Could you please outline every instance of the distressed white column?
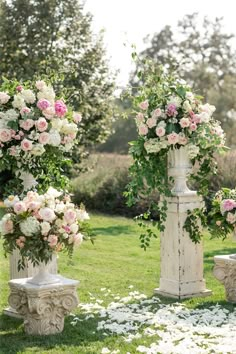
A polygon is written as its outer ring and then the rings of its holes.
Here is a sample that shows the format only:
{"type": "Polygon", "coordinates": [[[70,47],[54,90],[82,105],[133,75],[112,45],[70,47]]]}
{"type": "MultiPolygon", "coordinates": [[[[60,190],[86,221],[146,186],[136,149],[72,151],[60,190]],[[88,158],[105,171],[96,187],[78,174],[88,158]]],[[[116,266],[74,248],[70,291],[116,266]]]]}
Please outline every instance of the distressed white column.
{"type": "Polygon", "coordinates": [[[214,256],[214,260],[215,264],[213,271],[213,275],[224,285],[226,298],[229,302],[236,303],[236,256],[235,254],[231,254],[229,255],[222,255],[214,256]]]}
{"type": "Polygon", "coordinates": [[[168,209],[167,214],[167,218],[165,226],[165,230],[161,235],[161,271],[159,288],[154,290],[155,293],[161,295],[180,299],[189,297],[206,296],[211,295],[211,291],[206,289],[206,285],[203,275],[203,251],[202,242],[196,244],[190,239],[189,235],[183,228],[187,215],[187,210],[192,210],[196,208],[202,207],[202,199],[196,195],[189,195],[185,196],[178,196],[167,198],[167,203],[168,209]]]}
{"type": "Polygon", "coordinates": [[[203,203],[202,198],[197,195],[196,191],[189,190],[187,183],[187,175],[191,172],[192,166],[188,154],[188,147],[184,146],[179,149],[170,150],[168,154],[168,175],[172,177],[174,181],[172,190],[171,190],[173,197],[166,198],[167,204],[167,218],[165,224],[165,230],[161,234],[161,271],[159,288],[155,289],[154,292],[161,295],[180,299],[183,298],[211,295],[211,291],[207,289],[203,275],[203,249],[202,242],[196,244],[191,240],[187,231],[183,228],[187,217],[187,211],[203,207],[203,203]]]}

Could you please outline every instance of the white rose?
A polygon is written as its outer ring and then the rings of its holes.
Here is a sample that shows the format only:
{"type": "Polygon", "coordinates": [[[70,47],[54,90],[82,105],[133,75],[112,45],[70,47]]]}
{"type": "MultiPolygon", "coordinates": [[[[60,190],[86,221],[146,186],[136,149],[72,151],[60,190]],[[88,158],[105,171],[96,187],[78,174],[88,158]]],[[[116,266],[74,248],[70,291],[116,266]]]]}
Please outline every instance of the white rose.
{"type": "Polygon", "coordinates": [[[70,225],[70,229],[71,233],[76,234],[77,233],[79,228],[78,224],[74,223],[70,225]]]}
{"type": "Polygon", "coordinates": [[[25,101],[22,95],[20,94],[16,94],[18,95],[14,95],[14,99],[12,105],[15,108],[19,109],[19,110],[25,107],[26,105],[25,101]]]}
{"type": "Polygon", "coordinates": [[[31,155],[37,156],[41,156],[45,151],[45,149],[43,145],[41,144],[35,144],[30,152],[31,155]]]}
{"type": "Polygon", "coordinates": [[[53,129],[59,131],[61,130],[63,123],[64,120],[61,120],[57,118],[55,119],[51,119],[51,124],[53,129]]]}
{"type": "Polygon", "coordinates": [[[33,104],[36,100],[35,94],[34,94],[32,90],[28,89],[24,90],[21,93],[21,94],[27,104],[28,103],[33,104]]]}
{"type": "Polygon", "coordinates": [[[42,91],[38,92],[37,96],[39,100],[40,99],[47,99],[50,103],[54,103],[55,98],[55,94],[54,89],[50,86],[46,86],[42,91]]]}
{"type": "Polygon", "coordinates": [[[57,198],[62,195],[62,192],[59,191],[52,187],[49,187],[49,188],[46,193],[46,198],[57,198]]]}
{"type": "Polygon", "coordinates": [[[209,114],[205,112],[201,112],[199,115],[200,117],[201,123],[208,123],[210,119],[210,115],[209,114]]]}
{"type": "Polygon", "coordinates": [[[56,203],[55,212],[59,213],[63,213],[63,212],[65,208],[65,207],[64,203],[58,203],[57,205],[56,203]]]}
{"type": "Polygon", "coordinates": [[[47,235],[49,232],[51,228],[51,227],[50,223],[49,223],[45,221],[44,220],[41,224],[41,231],[43,235],[47,235]]]}
{"type": "Polygon", "coordinates": [[[190,101],[184,101],[183,105],[183,109],[188,112],[191,112],[192,110],[192,108],[189,102],[190,101]]]}
{"type": "Polygon", "coordinates": [[[0,92],[0,104],[5,104],[9,101],[10,97],[7,93],[3,92],[0,92]]]}
{"type": "Polygon", "coordinates": [[[90,219],[89,215],[86,211],[82,209],[78,209],[76,212],[77,214],[77,218],[81,221],[88,220],[90,219]]]}
{"type": "Polygon", "coordinates": [[[195,100],[194,99],[194,96],[192,92],[188,91],[187,93],[186,91],[186,98],[190,100],[191,101],[195,100]]]}
{"type": "Polygon", "coordinates": [[[4,205],[7,207],[13,207],[15,203],[19,201],[19,197],[17,196],[10,195],[7,199],[4,200],[4,205]]]}
{"type": "Polygon", "coordinates": [[[211,105],[207,103],[205,105],[201,105],[199,106],[199,110],[202,112],[206,112],[210,117],[216,109],[217,108],[213,105],[211,105]]]}
{"type": "Polygon", "coordinates": [[[77,125],[74,123],[68,123],[64,125],[62,125],[61,132],[65,133],[63,134],[68,134],[77,133],[78,129],[77,125]]]}

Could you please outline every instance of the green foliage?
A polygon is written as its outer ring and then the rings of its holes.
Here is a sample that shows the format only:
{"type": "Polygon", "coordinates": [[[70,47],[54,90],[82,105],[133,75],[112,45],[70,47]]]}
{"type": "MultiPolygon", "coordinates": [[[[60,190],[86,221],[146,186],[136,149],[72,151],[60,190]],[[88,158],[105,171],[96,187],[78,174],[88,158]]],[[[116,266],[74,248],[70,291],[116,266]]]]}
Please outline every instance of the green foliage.
{"type": "MultiPolygon", "coordinates": [[[[159,32],[146,38],[147,48],[139,55],[143,62],[148,57],[152,59],[159,65],[163,65],[170,70],[174,70],[193,87],[194,91],[199,92],[208,100],[216,106],[215,118],[221,122],[223,127],[227,134],[227,144],[235,147],[235,131],[236,127],[235,122],[236,100],[235,96],[236,88],[236,72],[235,51],[232,46],[233,34],[224,33],[222,18],[217,18],[213,21],[209,20],[206,16],[202,21],[197,13],[184,16],[178,23],[177,29],[167,25],[159,32]]],[[[142,85],[142,80],[140,74],[140,67],[141,63],[138,60],[136,70],[132,80],[132,85],[137,86],[142,85]]]]}
{"type": "Polygon", "coordinates": [[[91,30],[92,15],[84,13],[82,2],[75,0],[50,0],[46,1],[38,0],[31,1],[25,0],[16,0],[10,1],[2,0],[0,6],[0,71],[5,77],[26,80],[30,80],[34,77],[48,77],[59,93],[63,91],[74,108],[82,113],[83,119],[80,127],[82,133],[79,138],[79,147],[73,156],[75,162],[79,162],[83,154],[83,148],[104,141],[109,134],[113,120],[113,101],[112,94],[114,86],[114,76],[109,70],[103,45],[102,33],[95,36],[91,30]]]}

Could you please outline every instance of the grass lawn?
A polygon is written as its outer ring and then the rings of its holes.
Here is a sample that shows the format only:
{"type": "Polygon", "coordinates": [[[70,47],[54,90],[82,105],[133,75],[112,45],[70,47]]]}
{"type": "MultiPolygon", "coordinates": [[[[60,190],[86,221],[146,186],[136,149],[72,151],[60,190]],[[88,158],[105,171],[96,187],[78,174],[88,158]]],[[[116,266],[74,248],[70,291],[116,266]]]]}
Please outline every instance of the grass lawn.
{"type": "MultiPolygon", "coordinates": [[[[133,289],[152,297],[153,289],[157,287],[160,273],[160,259],[159,240],[153,240],[149,249],[145,252],[140,247],[138,236],[140,229],[132,220],[121,217],[110,217],[102,215],[91,215],[91,224],[97,236],[94,245],[86,241],[75,253],[73,259],[68,261],[66,255],[60,253],[58,261],[60,273],[66,277],[80,280],[80,286],[78,290],[80,301],[84,303],[91,302],[91,296],[102,298],[108,305],[113,299],[111,294],[118,294],[125,297],[131,291],[129,286],[133,284],[133,289]],[[101,288],[109,288],[111,295],[106,297],[102,295],[101,288]]],[[[66,317],[65,328],[62,334],[47,337],[31,336],[24,334],[22,321],[10,318],[2,314],[0,318],[0,353],[52,353],[57,354],[61,353],[96,354],[101,353],[102,348],[107,347],[119,348],[121,353],[134,353],[138,343],[142,345],[142,340],[137,339],[135,343],[123,343],[122,336],[112,335],[103,336],[100,332],[96,331],[98,319],[94,318],[88,321],[80,322],[75,326],[71,326],[71,317],[66,317]]],[[[190,307],[207,307],[219,303],[233,311],[234,306],[224,301],[224,287],[212,276],[213,260],[214,255],[236,253],[236,248],[230,239],[223,242],[219,240],[210,240],[208,235],[204,236],[204,255],[205,277],[208,289],[213,290],[213,296],[206,298],[189,299],[182,301],[190,307]]],[[[0,247],[0,306],[1,312],[7,305],[7,299],[9,292],[7,283],[9,275],[8,259],[4,257],[2,249],[0,247]]],[[[167,303],[173,301],[169,299],[161,299],[167,303]]],[[[80,308],[72,312],[80,314],[80,308]]]]}

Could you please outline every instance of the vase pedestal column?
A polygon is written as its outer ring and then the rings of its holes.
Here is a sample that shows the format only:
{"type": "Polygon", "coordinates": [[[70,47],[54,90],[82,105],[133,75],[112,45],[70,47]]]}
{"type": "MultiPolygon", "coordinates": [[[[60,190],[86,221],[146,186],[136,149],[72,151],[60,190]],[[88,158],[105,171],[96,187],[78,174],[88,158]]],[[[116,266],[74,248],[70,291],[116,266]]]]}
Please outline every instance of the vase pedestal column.
{"type": "Polygon", "coordinates": [[[78,304],[78,299],[76,289],[79,283],[78,281],[70,279],[57,275],[54,282],[52,281],[51,277],[46,277],[46,281],[44,282],[41,275],[39,277],[19,279],[14,279],[9,282],[10,292],[9,301],[9,305],[19,313],[24,319],[24,328],[26,333],[30,335],[47,335],[61,333],[64,327],[64,317],[70,313],[78,304]]]}
{"type": "Polygon", "coordinates": [[[236,303],[236,257],[235,253],[230,255],[222,255],[214,256],[214,260],[215,264],[213,271],[213,274],[217,280],[218,280],[223,284],[225,288],[225,292],[227,301],[234,303],[236,303]]]}
{"type": "Polygon", "coordinates": [[[183,228],[187,215],[187,211],[202,207],[203,203],[201,198],[195,194],[191,195],[174,196],[166,199],[167,201],[167,218],[165,224],[165,230],[161,234],[161,271],[159,288],[154,290],[155,293],[163,296],[181,299],[185,298],[203,296],[209,296],[212,292],[206,288],[205,281],[203,277],[203,251],[202,242],[196,244],[191,240],[187,231],[183,228]]]}
{"type": "MultiPolygon", "coordinates": [[[[34,276],[38,273],[39,269],[39,266],[34,267],[32,263],[33,262],[27,261],[26,266],[23,270],[18,271],[18,262],[21,258],[20,253],[18,249],[15,249],[9,258],[10,260],[10,280],[14,279],[29,278],[34,276]]],[[[49,272],[53,274],[57,274],[57,256],[53,254],[52,261],[48,263],[47,268],[49,272]]],[[[10,307],[9,307],[5,309],[4,308],[3,313],[9,316],[17,318],[22,318],[22,315],[19,313],[14,309],[10,307]]]]}

